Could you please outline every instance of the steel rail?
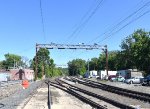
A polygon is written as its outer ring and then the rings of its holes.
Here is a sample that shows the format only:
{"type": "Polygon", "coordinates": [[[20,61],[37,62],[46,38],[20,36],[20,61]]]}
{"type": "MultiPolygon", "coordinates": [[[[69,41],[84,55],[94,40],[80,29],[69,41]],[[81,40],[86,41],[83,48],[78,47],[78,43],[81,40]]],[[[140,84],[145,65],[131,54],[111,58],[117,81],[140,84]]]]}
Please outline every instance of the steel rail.
{"type": "MultiPolygon", "coordinates": [[[[73,90],[77,90],[86,94],[94,97],[102,100],[115,106],[120,108],[129,109],[136,109],[134,107],[126,105],[126,104],[121,103],[117,101],[115,101],[111,99],[105,97],[92,92],[86,90],[75,86],[68,83],[64,81],[60,80],[58,81],[61,81],[63,83],[68,84],[70,88],[75,89],[73,90]]],[[[56,79],[56,81],[57,81],[57,80],[56,79]]]]}
{"type": "Polygon", "coordinates": [[[80,94],[79,94],[75,91],[73,91],[75,90],[71,88],[64,85],[58,80],[56,80],[59,84],[52,82],[50,82],[50,85],[60,89],[78,98],[84,102],[89,104],[93,107],[97,109],[107,109],[107,108],[93,101],[88,98],[85,97],[80,94]]]}
{"type": "Polygon", "coordinates": [[[80,78],[76,79],[77,81],[85,85],[93,87],[94,85],[95,88],[99,88],[106,91],[114,93],[121,95],[127,96],[134,99],[145,101],[150,102],[150,94],[139,92],[130,90],[117,87],[109,85],[108,85],[94,81],[90,80],[83,79],[82,80],[81,82],[79,79],[80,78]],[[84,80],[86,81],[84,83],[83,80],[84,80]]]}

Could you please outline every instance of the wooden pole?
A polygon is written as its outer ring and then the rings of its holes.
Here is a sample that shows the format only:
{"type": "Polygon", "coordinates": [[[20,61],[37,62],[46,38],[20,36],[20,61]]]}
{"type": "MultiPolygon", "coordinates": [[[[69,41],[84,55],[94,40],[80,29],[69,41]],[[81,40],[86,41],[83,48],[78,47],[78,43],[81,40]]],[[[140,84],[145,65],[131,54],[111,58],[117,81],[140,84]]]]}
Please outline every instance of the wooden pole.
{"type": "Polygon", "coordinates": [[[107,45],[105,45],[105,49],[106,59],[106,71],[108,77],[108,52],[107,45]]]}
{"type": "Polygon", "coordinates": [[[35,82],[37,79],[37,60],[38,62],[37,57],[37,42],[36,45],[36,50],[35,63],[35,82]]]}

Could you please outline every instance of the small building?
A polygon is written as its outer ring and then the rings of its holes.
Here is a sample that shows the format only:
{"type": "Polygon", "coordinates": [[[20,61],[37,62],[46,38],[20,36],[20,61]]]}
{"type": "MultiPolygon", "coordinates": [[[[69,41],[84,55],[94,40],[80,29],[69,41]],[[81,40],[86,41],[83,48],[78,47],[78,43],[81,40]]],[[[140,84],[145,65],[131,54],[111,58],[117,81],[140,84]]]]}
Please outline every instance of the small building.
{"type": "Polygon", "coordinates": [[[10,69],[11,79],[12,80],[24,80],[22,79],[33,80],[34,78],[34,70],[28,69],[10,69]]]}
{"type": "MultiPolygon", "coordinates": [[[[136,71],[138,70],[134,70],[128,69],[130,70],[126,70],[112,71],[108,71],[108,76],[112,75],[121,76],[125,78],[126,79],[128,79],[132,77],[142,77],[142,72],[136,71]]],[[[102,79],[106,79],[107,73],[106,75],[106,70],[104,71],[99,71],[98,74],[101,80],[102,79]]]]}
{"type": "Polygon", "coordinates": [[[0,81],[15,80],[22,80],[26,79],[29,80],[33,80],[34,78],[34,70],[28,69],[9,69],[9,71],[7,71],[1,70],[0,73],[0,81]]]}
{"type": "MultiPolygon", "coordinates": [[[[106,69],[105,71],[99,71],[98,74],[99,78],[102,79],[106,79],[107,75],[106,69]]],[[[108,76],[112,75],[116,75],[117,73],[117,71],[108,71],[108,76]]]]}
{"type": "Polygon", "coordinates": [[[121,70],[117,71],[117,74],[115,75],[120,76],[121,76],[125,78],[126,79],[132,78],[131,77],[131,71],[129,70],[121,70]]]}
{"type": "Polygon", "coordinates": [[[90,77],[96,77],[97,75],[97,71],[93,70],[91,71],[90,72],[90,77]]]}
{"type": "Polygon", "coordinates": [[[85,78],[89,78],[96,77],[99,75],[97,75],[97,71],[93,70],[91,71],[87,71],[84,75],[85,78]]]}

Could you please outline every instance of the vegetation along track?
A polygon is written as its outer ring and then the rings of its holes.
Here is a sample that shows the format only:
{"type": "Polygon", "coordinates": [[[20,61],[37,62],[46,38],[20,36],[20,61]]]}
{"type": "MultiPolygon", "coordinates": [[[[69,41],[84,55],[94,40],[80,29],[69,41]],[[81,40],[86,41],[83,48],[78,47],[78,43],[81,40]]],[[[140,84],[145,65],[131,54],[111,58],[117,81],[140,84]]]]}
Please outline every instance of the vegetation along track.
{"type": "Polygon", "coordinates": [[[103,83],[98,82],[86,79],[72,78],[70,78],[74,81],[77,81],[82,84],[92,87],[97,88],[110,92],[121,95],[129,97],[135,99],[145,101],[150,102],[150,94],[139,92],[130,90],[117,87],[109,85],[107,85],[103,83]]]}
{"type": "MultiPolygon", "coordinates": [[[[78,94],[73,94],[77,92],[74,91],[78,91],[93,97],[104,101],[114,106],[119,108],[130,109],[136,109],[134,107],[121,103],[117,101],[115,101],[111,99],[105,97],[89,91],[83,89],[70,84],[67,82],[63,81],[59,79],[56,79],[57,83],[51,82],[52,84],[50,85],[56,86],[57,85],[58,87],[58,83],[60,85],[59,88],[60,86],[65,87],[65,91],[72,94],[81,99],[81,100],[86,102],[87,103],[91,104],[92,106],[96,106],[98,105],[94,105],[96,104],[91,102],[95,102],[90,100],[91,99],[85,98],[87,99],[81,98],[75,95],[83,96],[78,94]],[[63,83],[67,84],[67,86],[62,84],[63,83]]],[[[103,107],[99,106],[101,107],[97,109],[99,109],[103,108],[106,109],[106,107],[102,106],[103,107]]]]}

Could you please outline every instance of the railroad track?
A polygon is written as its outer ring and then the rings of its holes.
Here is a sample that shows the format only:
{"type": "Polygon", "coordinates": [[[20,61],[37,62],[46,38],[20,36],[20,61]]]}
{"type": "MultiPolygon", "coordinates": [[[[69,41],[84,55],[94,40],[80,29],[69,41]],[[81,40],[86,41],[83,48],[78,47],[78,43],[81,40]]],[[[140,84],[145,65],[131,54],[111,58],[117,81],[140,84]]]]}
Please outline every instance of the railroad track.
{"type": "Polygon", "coordinates": [[[70,88],[72,87],[65,83],[64,85],[64,82],[58,79],[56,79],[56,82],[52,82],[51,80],[50,85],[51,85],[64,91],[72,95],[73,95],[78,98],[84,102],[88,103],[89,104],[93,107],[97,109],[107,109],[107,108],[89,99],[81,95],[74,90],[76,89],[70,88]]]}
{"type": "Polygon", "coordinates": [[[66,82],[59,79],[56,79],[57,83],[55,82],[51,82],[51,85],[55,87],[59,88],[77,97],[83,101],[90,104],[92,106],[97,108],[98,109],[106,109],[106,107],[104,106],[102,106],[95,102],[85,97],[78,93],[76,92],[81,92],[88,95],[89,96],[91,96],[100,100],[102,100],[114,106],[119,108],[130,109],[135,109],[134,107],[126,105],[127,104],[123,104],[117,101],[115,101],[111,99],[105,97],[89,91],[83,89],[70,84],[66,82]]]}
{"type": "Polygon", "coordinates": [[[88,86],[101,89],[106,91],[110,92],[124,96],[125,96],[135,99],[143,101],[150,102],[150,94],[139,92],[130,90],[117,87],[109,85],[106,85],[106,84],[94,81],[85,79],[74,78],[70,78],[73,79],[75,81],[77,81],[82,84],[88,86]]]}

